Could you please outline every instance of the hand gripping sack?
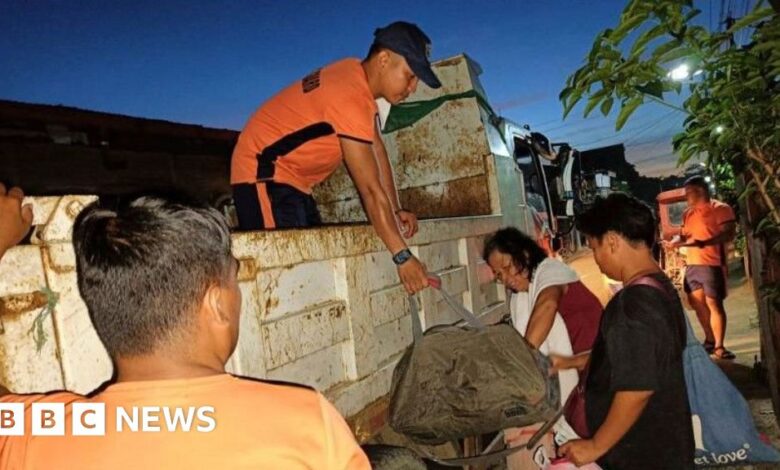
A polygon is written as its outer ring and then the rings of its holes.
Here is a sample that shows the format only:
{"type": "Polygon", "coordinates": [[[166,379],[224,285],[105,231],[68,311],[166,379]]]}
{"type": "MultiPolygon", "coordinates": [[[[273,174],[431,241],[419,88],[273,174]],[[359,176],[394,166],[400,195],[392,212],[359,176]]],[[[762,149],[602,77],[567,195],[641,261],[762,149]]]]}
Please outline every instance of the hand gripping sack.
{"type": "Polygon", "coordinates": [[[467,322],[468,326],[441,325],[430,328],[423,334],[414,297],[410,297],[414,341],[405,352],[395,369],[392,380],[390,411],[390,424],[394,430],[424,444],[440,444],[448,441],[551,420],[555,417],[560,406],[560,393],[557,379],[548,377],[549,363],[545,357],[533,350],[511,324],[506,322],[485,326],[470,312],[444,292],[440,291],[446,302],[467,322]]]}

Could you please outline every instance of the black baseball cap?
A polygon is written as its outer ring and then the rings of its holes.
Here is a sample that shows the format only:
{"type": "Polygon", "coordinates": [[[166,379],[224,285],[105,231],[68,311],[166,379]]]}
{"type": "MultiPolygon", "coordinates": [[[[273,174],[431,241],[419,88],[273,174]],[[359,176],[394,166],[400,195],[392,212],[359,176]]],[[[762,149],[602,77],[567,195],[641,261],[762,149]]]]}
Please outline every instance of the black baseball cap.
{"type": "Polygon", "coordinates": [[[435,89],[441,87],[441,83],[432,70],[429,59],[431,42],[427,35],[415,24],[401,21],[397,21],[386,26],[375,30],[374,35],[375,43],[403,56],[416,76],[430,87],[435,89]]]}

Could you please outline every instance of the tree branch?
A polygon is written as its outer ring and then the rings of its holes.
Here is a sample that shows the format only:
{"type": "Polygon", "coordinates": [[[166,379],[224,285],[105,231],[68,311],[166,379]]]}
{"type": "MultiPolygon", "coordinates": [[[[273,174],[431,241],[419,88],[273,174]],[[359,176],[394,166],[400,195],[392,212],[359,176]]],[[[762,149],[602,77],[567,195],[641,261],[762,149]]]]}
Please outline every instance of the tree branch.
{"type": "Polygon", "coordinates": [[[780,177],[778,177],[777,173],[769,162],[763,157],[763,153],[762,151],[751,146],[747,148],[747,154],[750,159],[754,161],[762,167],[768,176],[771,176],[775,187],[780,191],[780,177]]]}
{"type": "Polygon", "coordinates": [[[756,184],[757,187],[764,201],[769,209],[773,219],[776,224],[780,225],[780,212],[771,197],[767,190],[765,185],[760,176],[752,167],[748,166],[748,170],[756,184]]]}

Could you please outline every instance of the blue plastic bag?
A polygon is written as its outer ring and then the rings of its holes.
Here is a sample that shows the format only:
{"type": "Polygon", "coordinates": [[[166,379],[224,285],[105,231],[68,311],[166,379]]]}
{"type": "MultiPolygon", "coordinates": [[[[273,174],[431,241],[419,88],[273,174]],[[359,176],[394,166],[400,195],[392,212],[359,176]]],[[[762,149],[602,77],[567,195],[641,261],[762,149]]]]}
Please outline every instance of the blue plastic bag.
{"type": "Polygon", "coordinates": [[[696,466],[730,465],[765,462],[780,462],[780,453],[769,445],[762,441],[754,425],[747,402],[722,371],[712,360],[696,338],[686,316],[687,336],[687,344],[683,354],[684,372],[692,418],[696,450],[695,461],[696,466]]]}

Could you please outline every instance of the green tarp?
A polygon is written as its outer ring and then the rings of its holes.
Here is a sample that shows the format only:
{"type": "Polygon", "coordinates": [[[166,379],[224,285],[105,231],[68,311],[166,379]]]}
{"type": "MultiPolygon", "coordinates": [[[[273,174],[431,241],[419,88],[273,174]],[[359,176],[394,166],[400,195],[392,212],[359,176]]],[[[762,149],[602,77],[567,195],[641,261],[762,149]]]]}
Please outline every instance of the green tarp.
{"type": "Polygon", "coordinates": [[[443,104],[448,101],[469,98],[476,98],[480,106],[490,114],[495,115],[492,109],[485,99],[475,90],[472,90],[461,93],[446,95],[429,100],[401,103],[392,106],[382,132],[386,134],[408,127],[412,125],[438,108],[443,104]]]}

